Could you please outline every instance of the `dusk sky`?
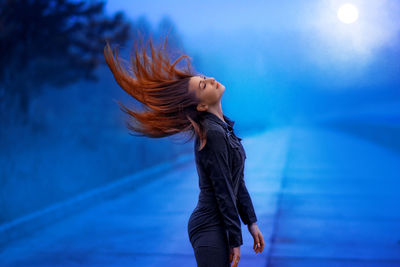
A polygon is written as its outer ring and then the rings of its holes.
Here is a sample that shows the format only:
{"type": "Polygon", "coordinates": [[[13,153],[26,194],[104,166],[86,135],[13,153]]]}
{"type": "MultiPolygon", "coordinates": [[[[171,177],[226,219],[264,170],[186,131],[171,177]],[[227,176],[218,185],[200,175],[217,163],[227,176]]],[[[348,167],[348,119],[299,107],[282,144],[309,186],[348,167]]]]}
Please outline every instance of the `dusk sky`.
{"type": "MultiPolygon", "coordinates": [[[[346,1],[334,0],[308,1],[174,1],[117,1],[108,1],[107,12],[124,11],[133,21],[144,15],[154,29],[165,14],[171,18],[184,43],[186,52],[202,62],[201,71],[216,78],[226,86],[227,90],[224,97],[228,110],[233,110],[239,103],[253,119],[260,118],[264,107],[270,107],[269,114],[277,112],[276,118],[286,117],[281,112],[292,114],[286,116],[298,116],[311,107],[313,113],[321,108],[325,111],[331,104],[336,105],[339,100],[326,104],[324,99],[314,94],[337,93],[345,95],[350,92],[361,93],[360,99],[372,88],[379,91],[390,90],[397,81],[398,66],[393,60],[399,52],[400,21],[398,17],[400,6],[399,2],[385,0],[381,1],[349,1],[356,11],[349,10],[339,11],[346,1]],[[346,16],[354,17],[354,21],[346,24],[346,16]]],[[[327,100],[333,96],[325,96],[327,100]]]]}

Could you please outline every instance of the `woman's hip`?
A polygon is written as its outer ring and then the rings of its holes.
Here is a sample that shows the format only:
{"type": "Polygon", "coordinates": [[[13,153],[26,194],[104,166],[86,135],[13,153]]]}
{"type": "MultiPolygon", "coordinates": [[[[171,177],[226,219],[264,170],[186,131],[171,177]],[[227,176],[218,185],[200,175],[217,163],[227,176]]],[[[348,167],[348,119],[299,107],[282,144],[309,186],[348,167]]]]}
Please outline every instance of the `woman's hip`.
{"type": "Polygon", "coordinates": [[[192,245],[193,248],[196,248],[200,246],[207,246],[217,248],[229,249],[228,238],[226,228],[220,225],[215,225],[208,227],[198,230],[190,235],[189,234],[190,241],[192,245]]]}

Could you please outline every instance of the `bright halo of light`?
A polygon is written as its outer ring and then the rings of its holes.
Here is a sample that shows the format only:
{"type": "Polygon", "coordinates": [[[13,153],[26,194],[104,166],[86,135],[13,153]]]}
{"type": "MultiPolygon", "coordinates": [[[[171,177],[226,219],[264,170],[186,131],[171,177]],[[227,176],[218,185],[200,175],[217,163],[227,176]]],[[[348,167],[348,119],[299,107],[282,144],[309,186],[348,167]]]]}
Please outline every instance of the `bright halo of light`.
{"type": "Polygon", "coordinates": [[[348,4],[343,4],[338,10],[337,15],[340,21],[341,21],[348,24],[355,22],[358,18],[358,9],[354,5],[347,3],[348,4]]]}

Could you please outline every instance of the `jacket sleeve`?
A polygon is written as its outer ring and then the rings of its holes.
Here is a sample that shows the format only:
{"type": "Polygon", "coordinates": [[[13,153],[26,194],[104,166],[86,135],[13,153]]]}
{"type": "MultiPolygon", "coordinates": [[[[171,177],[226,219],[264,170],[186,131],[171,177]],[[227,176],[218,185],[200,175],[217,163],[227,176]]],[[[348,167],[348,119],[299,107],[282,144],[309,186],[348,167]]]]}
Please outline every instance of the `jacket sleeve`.
{"type": "Polygon", "coordinates": [[[240,216],[244,224],[247,225],[257,221],[257,216],[256,216],[252,201],[246,186],[244,178],[242,177],[239,182],[238,197],[237,205],[240,216]]]}
{"type": "Polygon", "coordinates": [[[203,149],[199,151],[199,157],[212,184],[219,209],[222,215],[224,223],[229,234],[229,239],[230,247],[237,247],[243,244],[242,238],[241,225],[238,210],[236,204],[236,198],[234,194],[232,183],[231,172],[229,165],[228,154],[229,152],[225,138],[224,133],[216,130],[209,130],[207,133],[207,142],[203,149]]]}

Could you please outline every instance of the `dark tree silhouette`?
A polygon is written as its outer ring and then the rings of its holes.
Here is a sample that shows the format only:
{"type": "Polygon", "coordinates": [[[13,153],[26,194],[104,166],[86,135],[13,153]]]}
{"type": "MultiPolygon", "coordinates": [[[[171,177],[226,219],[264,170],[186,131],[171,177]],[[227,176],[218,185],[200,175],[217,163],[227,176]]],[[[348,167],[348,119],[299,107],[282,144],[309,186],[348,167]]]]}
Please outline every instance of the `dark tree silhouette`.
{"type": "Polygon", "coordinates": [[[104,63],[103,50],[106,40],[112,42],[123,43],[129,38],[131,27],[120,11],[110,18],[106,16],[104,10],[105,2],[87,1],[45,0],[1,0],[0,5],[0,118],[0,125],[9,115],[6,104],[15,103],[19,110],[18,114],[23,117],[23,123],[27,122],[30,98],[40,93],[45,86],[62,87],[83,79],[90,80],[97,80],[94,71],[99,64],[104,63]]]}

